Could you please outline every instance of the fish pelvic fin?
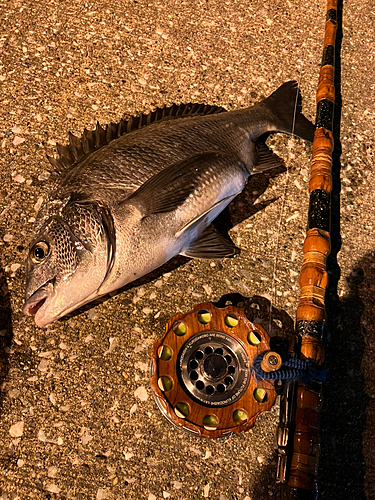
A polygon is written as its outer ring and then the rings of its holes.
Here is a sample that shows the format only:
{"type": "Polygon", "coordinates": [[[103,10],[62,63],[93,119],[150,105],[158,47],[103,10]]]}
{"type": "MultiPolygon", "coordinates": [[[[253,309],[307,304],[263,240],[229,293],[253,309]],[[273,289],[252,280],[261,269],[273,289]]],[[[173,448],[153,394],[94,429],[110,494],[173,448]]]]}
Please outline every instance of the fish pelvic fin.
{"type": "Polygon", "coordinates": [[[302,113],[302,101],[301,94],[296,81],[288,81],[282,85],[272,94],[260,104],[268,109],[272,114],[274,119],[272,121],[275,126],[275,130],[297,136],[309,142],[313,142],[315,129],[315,125],[306,118],[302,113]]]}
{"type": "Polygon", "coordinates": [[[239,253],[239,249],[230,241],[224,238],[211,224],[199,237],[189,244],[189,246],[183,250],[180,254],[187,257],[194,258],[215,260],[213,259],[221,259],[225,257],[231,257],[239,253]]]}

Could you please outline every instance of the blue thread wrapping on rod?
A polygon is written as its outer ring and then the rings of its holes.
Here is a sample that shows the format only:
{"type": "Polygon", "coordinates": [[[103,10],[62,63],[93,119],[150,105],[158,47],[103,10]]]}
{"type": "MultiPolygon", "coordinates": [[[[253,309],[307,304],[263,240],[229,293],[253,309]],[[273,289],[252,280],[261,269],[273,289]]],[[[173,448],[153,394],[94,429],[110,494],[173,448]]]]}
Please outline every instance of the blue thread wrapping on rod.
{"type": "Polygon", "coordinates": [[[253,363],[253,369],[258,380],[279,380],[300,381],[306,383],[314,380],[325,383],[327,371],[325,367],[315,364],[313,360],[303,360],[289,356],[282,359],[282,366],[277,370],[270,372],[264,372],[260,366],[265,353],[260,353],[255,359],[253,363]]]}

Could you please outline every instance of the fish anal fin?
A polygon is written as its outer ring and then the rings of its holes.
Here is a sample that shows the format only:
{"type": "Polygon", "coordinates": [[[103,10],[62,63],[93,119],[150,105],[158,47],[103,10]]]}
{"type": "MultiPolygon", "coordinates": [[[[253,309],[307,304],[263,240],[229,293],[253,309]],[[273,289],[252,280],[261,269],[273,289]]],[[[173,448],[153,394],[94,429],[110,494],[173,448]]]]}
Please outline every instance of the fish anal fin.
{"type": "Polygon", "coordinates": [[[256,163],[252,171],[252,175],[258,174],[271,169],[281,166],[286,166],[283,160],[269,149],[267,145],[260,139],[255,142],[256,150],[256,163]]]}
{"type": "Polygon", "coordinates": [[[191,258],[208,259],[212,260],[217,259],[221,259],[225,257],[231,257],[240,252],[239,251],[234,244],[226,239],[211,225],[205,230],[204,232],[179,254],[191,258]]]}

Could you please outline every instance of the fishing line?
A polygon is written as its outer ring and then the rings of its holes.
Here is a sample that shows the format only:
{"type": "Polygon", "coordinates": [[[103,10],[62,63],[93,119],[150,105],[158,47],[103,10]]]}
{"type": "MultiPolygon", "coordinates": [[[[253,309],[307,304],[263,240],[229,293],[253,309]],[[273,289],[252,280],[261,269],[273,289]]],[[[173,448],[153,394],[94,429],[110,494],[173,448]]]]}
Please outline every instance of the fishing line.
{"type": "MultiPolygon", "coordinates": [[[[289,169],[288,167],[286,173],[286,178],[282,195],[282,202],[278,224],[276,241],[275,246],[275,255],[272,276],[270,300],[269,311],[269,320],[267,332],[272,336],[273,307],[276,307],[277,295],[276,278],[279,260],[279,241],[281,229],[281,224],[284,218],[284,214],[286,202],[286,194],[289,189],[290,178],[289,169]]],[[[296,118],[297,114],[298,100],[300,93],[299,89],[296,93],[294,107],[292,127],[292,131],[291,135],[294,140],[296,137],[294,133],[295,131],[296,118]]],[[[298,88],[300,87],[300,83],[302,83],[302,71],[301,73],[301,78],[299,82],[298,88]]]]}

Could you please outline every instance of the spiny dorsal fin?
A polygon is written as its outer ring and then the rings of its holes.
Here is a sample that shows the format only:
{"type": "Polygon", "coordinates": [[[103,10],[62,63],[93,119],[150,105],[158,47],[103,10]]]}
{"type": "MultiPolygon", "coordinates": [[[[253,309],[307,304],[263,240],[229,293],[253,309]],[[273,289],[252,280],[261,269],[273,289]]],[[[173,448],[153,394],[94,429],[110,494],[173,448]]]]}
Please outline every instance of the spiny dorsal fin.
{"type": "Polygon", "coordinates": [[[226,111],[223,107],[194,103],[180,105],[174,104],[169,107],[159,108],[147,114],[143,114],[126,120],[121,119],[119,123],[111,123],[102,129],[98,121],[96,127],[93,131],[85,129],[80,139],[69,132],[69,145],[64,146],[57,144],[58,159],[47,156],[55,172],[59,175],[71,168],[89,154],[115,139],[123,135],[144,127],[156,122],[191,116],[216,114],[226,111]]]}

